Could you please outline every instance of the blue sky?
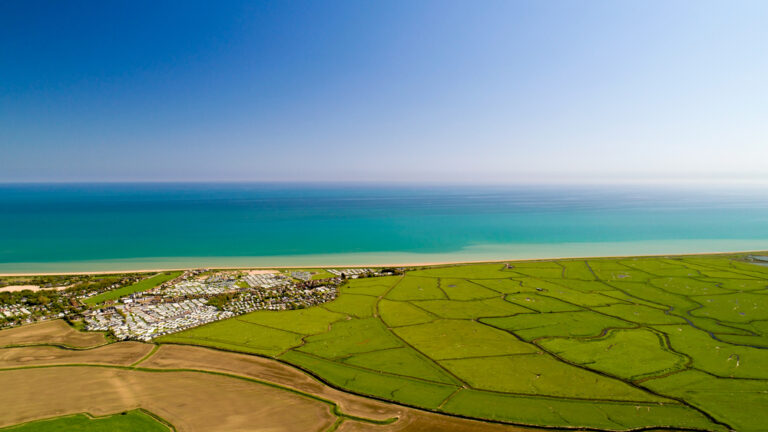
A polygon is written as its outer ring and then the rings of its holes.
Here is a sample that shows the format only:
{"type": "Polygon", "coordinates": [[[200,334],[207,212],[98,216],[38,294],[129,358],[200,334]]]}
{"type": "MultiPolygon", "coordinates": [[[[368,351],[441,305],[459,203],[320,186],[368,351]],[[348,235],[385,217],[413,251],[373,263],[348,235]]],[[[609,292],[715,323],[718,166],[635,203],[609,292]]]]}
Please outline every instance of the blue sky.
{"type": "Polygon", "coordinates": [[[709,181],[768,180],[768,2],[762,1],[387,1],[172,2],[66,2],[14,1],[0,3],[0,181],[234,181],[539,182],[709,181]]]}

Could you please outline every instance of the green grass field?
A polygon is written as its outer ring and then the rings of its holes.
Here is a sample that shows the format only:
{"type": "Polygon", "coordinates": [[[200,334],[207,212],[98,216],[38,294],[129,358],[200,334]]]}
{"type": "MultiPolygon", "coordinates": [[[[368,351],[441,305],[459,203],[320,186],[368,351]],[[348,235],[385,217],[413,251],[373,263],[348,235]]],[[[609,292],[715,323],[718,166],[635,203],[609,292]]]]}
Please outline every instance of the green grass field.
{"type": "Polygon", "coordinates": [[[131,432],[167,432],[172,429],[141,410],[134,410],[103,417],[94,417],[84,414],[77,414],[51,419],[35,421],[0,429],[0,431],[7,432],[131,432]]]}
{"type": "Polygon", "coordinates": [[[303,311],[256,312],[161,338],[159,342],[199,344],[272,357],[304,369],[332,385],[353,392],[426,409],[476,418],[539,426],[619,430],[661,428],[755,431],[768,430],[768,420],[759,414],[768,404],[768,268],[741,261],[739,256],[700,256],[688,257],[564,260],[445,266],[412,270],[401,276],[352,280],[340,288],[337,300],[303,311]]]}
{"type": "Polygon", "coordinates": [[[105,292],[89,298],[84,301],[87,304],[93,306],[97,305],[109,300],[115,300],[123,296],[148,290],[177,277],[181,275],[182,271],[173,271],[171,272],[166,272],[155,275],[142,280],[134,284],[117,289],[105,292]]]}

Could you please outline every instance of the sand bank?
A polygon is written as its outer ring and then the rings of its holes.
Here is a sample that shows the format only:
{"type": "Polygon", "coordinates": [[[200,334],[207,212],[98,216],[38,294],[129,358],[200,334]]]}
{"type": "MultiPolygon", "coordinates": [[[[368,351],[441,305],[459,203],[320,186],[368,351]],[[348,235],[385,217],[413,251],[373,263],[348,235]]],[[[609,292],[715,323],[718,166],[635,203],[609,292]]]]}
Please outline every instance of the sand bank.
{"type": "MultiPolygon", "coordinates": [[[[169,271],[180,271],[198,268],[208,268],[224,270],[248,270],[253,274],[264,274],[274,272],[275,269],[338,268],[350,268],[411,267],[502,262],[577,259],[620,258],[671,256],[698,256],[732,254],[767,254],[766,249],[721,250],[680,252],[675,249],[667,253],[631,253],[579,254],[541,255],[533,253],[529,256],[514,254],[505,258],[472,259],[472,254],[463,258],[461,254],[455,254],[455,259],[433,260],[382,260],[361,261],[353,260],[336,264],[330,264],[318,256],[316,262],[303,261],[317,256],[302,257],[302,263],[292,264],[294,257],[284,257],[290,265],[279,265],[259,264],[263,258],[276,263],[282,257],[208,257],[203,260],[209,260],[207,264],[198,263],[194,257],[194,264],[169,267],[161,267],[162,263],[167,262],[168,258],[158,258],[157,267],[151,267],[151,259],[141,260],[147,266],[135,269],[129,269],[117,267],[130,265],[136,261],[128,260],[110,264],[117,266],[110,270],[88,270],[88,263],[100,267],[107,264],[103,262],[63,263],[64,265],[74,265],[85,267],[83,271],[42,272],[12,272],[0,273],[0,277],[7,276],[63,275],[133,273],[145,273],[169,271]],[[243,262],[243,265],[226,265],[229,261],[233,264],[243,262]],[[248,261],[254,262],[249,266],[248,261]]],[[[418,256],[422,254],[372,254],[382,258],[392,255],[418,256]]],[[[344,256],[351,255],[359,255],[365,258],[371,253],[339,254],[344,256]]],[[[42,263],[41,265],[62,263],[42,263]]],[[[7,265],[0,268],[5,269],[7,265]]]]}
{"type": "MultiPolygon", "coordinates": [[[[64,290],[70,286],[63,286],[55,287],[43,288],[37,285],[7,285],[9,286],[0,287],[0,291],[12,292],[16,292],[26,290],[34,291],[55,290],[64,290]]],[[[2,274],[1,276],[12,276],[9,274],[2,274]]],[[[24,276],[29,276],[28,274],[24,276]]]]}

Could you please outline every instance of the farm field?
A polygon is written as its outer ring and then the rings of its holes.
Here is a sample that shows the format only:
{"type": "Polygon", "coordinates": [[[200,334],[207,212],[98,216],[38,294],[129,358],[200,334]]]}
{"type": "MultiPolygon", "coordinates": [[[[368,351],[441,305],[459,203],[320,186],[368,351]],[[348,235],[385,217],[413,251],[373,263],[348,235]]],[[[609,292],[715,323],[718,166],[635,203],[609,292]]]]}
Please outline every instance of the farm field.
{"type": "MultiPolygon", "coordinates": [[[[301,368],[331,386],[376,399],[437,412],[518,425],[624,430],[651,428],[757,431],[768,429],[768,422],[753,414],[768,405],[768,268],[741,261],[741,256],[707,256],[535,261],[445,266],[410,270],[403,276],[350,280],[336,300],[301,312],[257,312],[162,337],[157,343],[193,344],[258,355],[301,368]]],[[[355,426],[349,423],[338,430],[365,430],[373,426],[355,426]]]]}
{"type": "Polygon", "coordinates": [[[0,426],[7,426],[66,413],[86,412],[98,416],[141,407],[164,418],[178,430],[213,431],[247,430],[249,426],[256,423],[268,430],[283,431],[299,430],[324,431],[338,419],[326,403],[292,392],[235,378],[196,371],[175,371],[159,372],[152,370],[96,366],[71,366],[39,367],[0,371],[0,379],[7,390],[0,397],[4,409],[0,415],[0,426]]]}
{"type": "MultiPolygon", "coordinates": [[[[21,347],[0,347],[0,407],[0,430],[56,432],[61,431],[216,431],[253,430],[254,425],[269,431],[332,431],[336,430],[392,432],[400,431],[449,430],[459,432],[521,432],[520,428],[435,414],[370,399],[333,389],[298,369],[271,359],[192,346],[147,344],[135,342],[117,342],[108,345],[76,349],[58,346],[36,345],[21,347]]],[[[62,334],[67,334],[67,328],[57,327],[62,334]]]]}
{"type": "Polygon", "coordinates": [[[64,349],[54,346],[7,347],[0,350],[0,368],[16,368],[42,365],[73,364],[95,364],[128,366],[140,360],[152,351],[152,345],[136,342],[124,342],[122,343],[111,344],[90,349],[64,349]]]}
{"type": "Polygon", "coordinates": [[[36,345],[52,345],[63,346],[71,348],[89,348],[105,344],[109,342],[104,333],[92,332],[85,333],[77,331],[61,320],[53,320],[9,329],[0,331],[0,347],[36,345]]]}
{"type": "Polygon", "coordinates": [[[85,300],[86,304],[94,306],[109,300],[114,300],[126,295],[134,293],[148,290],[179,276],[184,272],[178,271],[171,271],[169,272],[165,272],[149,277],[131,285],[114,290],[109,291],[96,295],[85,300]]]}

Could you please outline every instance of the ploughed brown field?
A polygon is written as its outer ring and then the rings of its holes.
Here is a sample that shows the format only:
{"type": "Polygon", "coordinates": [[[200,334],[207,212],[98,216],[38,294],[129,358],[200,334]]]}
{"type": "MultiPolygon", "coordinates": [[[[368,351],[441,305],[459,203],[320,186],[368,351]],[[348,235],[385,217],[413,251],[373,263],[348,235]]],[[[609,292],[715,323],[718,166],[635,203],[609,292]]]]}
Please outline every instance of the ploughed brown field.
{"type": "Polygon", "coordinates": [[[101,345],[108,343],[108,341],[103,333],[91,332],[80,332],[74,329],[61,320],[55,320],[32,324],[0,331],[0,347],[19,345],[32,345],[41,344],[61,345],[76,348],[88,348],[101,345]]]}
{"type": "Polygon", "coordinates": [[[350,432],[439,431],[472,432],[476,431],[507,432],[531,429],[473,421],[426,412],[349,394],[329,387],[299,370],[276,361],[248,355],[223,352],[207,348],[170,345],[156,346],[135,342],[120,342],[102,346],[106,341],[103,335],[79,333],[60,320],[0,331],[0,409],[0,428],[33,420],[85,412],[99,416],[140,408],[145,409],[165,419],[179,431],[319,431],[335,430],[350,432]],[[44,344],[54,344],[80,348],[70,349],[44,344]]]}
{"type": "Polygon", "coordinates": [[[69,350],[51,346],[42,346],[7,348],[0,349],[0,368],[13,368],[42,365],[79,364],[85,363],[89,364],[122,365],[128,366],[151,352],[152,345],[136,342],[122,342],[85,350],[69,350]]]}
{"type": "Polygon", "coordinates": [[[160,373],[81,366],[13,370],[0,372],[3,388],[14,390],[0,393],[0,403],[4,408],[0,417],[0,425],[6,426],[36,419],[82,412],[87,412],[98,416],[138,408],[143,408],[164,418],[181,431],[237,431],[256,430],[255,425],[263,430],[286,431],[323,431],[336,421],[327,405],[292,393],[235,379],[196,372],[178,372],[160,373]]]}

